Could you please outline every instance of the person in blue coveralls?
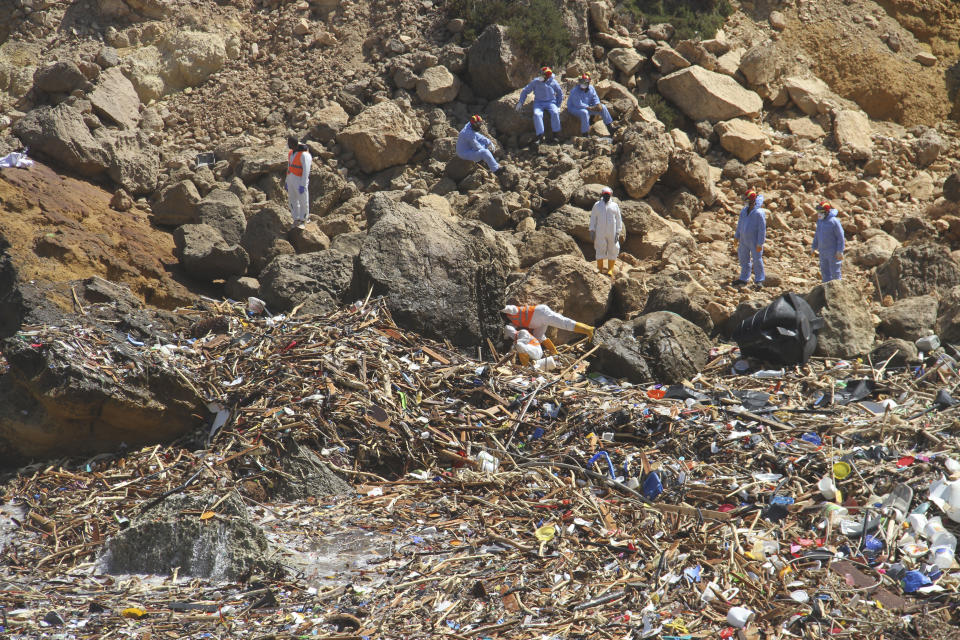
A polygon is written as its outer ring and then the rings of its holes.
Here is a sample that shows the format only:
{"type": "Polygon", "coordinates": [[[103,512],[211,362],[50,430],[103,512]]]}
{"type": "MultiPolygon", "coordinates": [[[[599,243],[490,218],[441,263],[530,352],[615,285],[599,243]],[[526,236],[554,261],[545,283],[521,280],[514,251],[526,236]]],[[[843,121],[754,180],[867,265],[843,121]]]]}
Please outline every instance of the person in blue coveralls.
{"type": "Polygon", "coordinates": [[[733,282],[733,286],[743,286],[747,284],[752,270],[754,275],[754,283],[757,288],[763,288],[765,276],[762,254],[766,231],[766,211],[761,207],[765,198],[754,190],[749,190],[745,198],[745,204],[740,213],[735,234],[735,243],[738,243],[738,256],[741,269],[739,278],[733,282]]]}
{"type": "Polygon", "coordinates": [[[603,122],[612,135],[614,130],[613,119],[606,106],[602,104],[588,74],[584,73],[579,78],[577,83],[570,92],[567,102],[567,111],[572,115],[578,118],[580,122],[580,135],[588,135],[592,114],[599,113],[603,122]]]}
{"type": "Polygon", "coordinates": [[[528,83],[521,92],[515,109],[520,112],[527,97],[532,91],[534,96],[533,107],[533,118],[536,136],[536,144],[539,145],[543,141],[544,133],[543,115],[544,111],[549,112],[553,137],[557,137],[561,129],[560,116],[560,107],[563,102],[564,93],[560,85],[554,77],[550,67],[542,67],[539,75],[528,83]]]}
{"type": "Polygon", "coordinates": [[[498,174],[501,168],[493,154],[495,148],[494,143],[480,132],[483,124],[483,120],[480,115],[474,114],[459,133],[456,145],[456,155],[462,159],[476,162],[483,161],[493,174],[498,174]]]}
{"type": "Polygon", "coordinates": [[[822,282],[841,279],[841,268],[845,243],[844,231],[838,217],[838,212],[828,201],[822,201],[817,205],[818,217],[812,248],[813,253],[819,252],[819,260],[822,282]]]}

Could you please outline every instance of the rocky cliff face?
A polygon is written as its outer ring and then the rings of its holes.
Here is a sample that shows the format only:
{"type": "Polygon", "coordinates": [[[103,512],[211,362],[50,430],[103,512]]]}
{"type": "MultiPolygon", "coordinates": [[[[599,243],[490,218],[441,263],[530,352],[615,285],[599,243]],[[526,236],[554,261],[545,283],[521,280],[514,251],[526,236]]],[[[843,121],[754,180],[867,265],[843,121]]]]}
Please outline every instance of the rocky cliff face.
{"type": "Polygon", "coordinates": [[[950,113],[957,11],[952,3],[866,0],[785,3],[776,11],[764,3],[744,2],[715,37],[683,41],[669,25],[644,24],[605,0],[565,4],[564,19],[573,50],[565,64],[533,60],[507,29],[492,26],[470,42],[463,23],[430,4],[279,0],[188,5],[158,0],[105,0],[82,7],[56,0],[14,1],[0,50],[0,151],[29,144],[42,165],[0,172],[0,233],[8,242],[0,272],[4,333],[13,334],[22,322],[46,323],[87,303],[75,283],[95,275],[127,286],[139,303],[168,308],[190,303],[195,295],[261,297],[274,312],[322,312],[373,291],[388,297],[392,314],[405,325],[470,348],[496,338],[502,301],[541,301],[593,322],[629,321],[644,310],[681,309],[700,327],[728,328],[731,316],[784,290],[810,291],[820,280],[815,258],[809,257],[817,201],[829,198],[840,210],[848,244],[844,275],[865,309],[878,313],[884,295],[911,297],[914,279],[897,277],[898,247],[926,239],[940,244],[945,261],[960,244],[960,198],[953,172],[960,154],[950,113]],[[582,138],[577,120],[563,113],[560,140],[534,149],[530,107],[514,112],[519,89],[542,62],[552,63],[565,89],[587,72],[616,120],[615,133],[596,121],[582,138]],[[765,194],[768,219],[766,292],[742,291],[728,287],[738,268],[730,243],[743,193],[752,187],[765,194]],[[627,235],[614,279],[593,273],[588,212],[604,185],[612,186],[623,210],[627,235]],[[309,190],[312,218],[306,229],[295,229],[286,206],[284,141],[289,130],[306,137],[314,159],[309,190]],[[456,133],[473,113],[481,114],[505,169],[497,176],[455,156],[456,133]]]}

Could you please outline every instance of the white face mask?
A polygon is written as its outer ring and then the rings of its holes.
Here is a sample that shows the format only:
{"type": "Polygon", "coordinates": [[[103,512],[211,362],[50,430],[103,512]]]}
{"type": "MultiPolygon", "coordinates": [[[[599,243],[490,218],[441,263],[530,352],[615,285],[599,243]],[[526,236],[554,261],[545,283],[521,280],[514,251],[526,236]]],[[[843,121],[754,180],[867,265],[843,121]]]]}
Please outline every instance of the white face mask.
{"type": "Polygon", "coordinates": [[[580,83],[579,86],[582,90],[587,90],[589,86],[589,83],[580,83]]]}

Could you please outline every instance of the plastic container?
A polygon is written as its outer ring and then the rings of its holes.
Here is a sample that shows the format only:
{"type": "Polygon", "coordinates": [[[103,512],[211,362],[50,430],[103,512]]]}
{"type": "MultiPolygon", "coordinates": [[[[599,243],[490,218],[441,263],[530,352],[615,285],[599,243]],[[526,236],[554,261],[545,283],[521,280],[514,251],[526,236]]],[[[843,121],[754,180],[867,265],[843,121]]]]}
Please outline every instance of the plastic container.
{"type": "Polygon", "coordinates": [[[915,344],[920,352],[930,352],[940,347],[941,343],[937,335],[930,335],[918,339],[915,344]]]}
{"type": "Polygon", "coordinates": [[[735,606],[730,608],[727,615],[727,623],[732,627],[740,629],[744,628],[755,616],[754,612],[746,608],[735,606]]]}
{"type": "Polygon", "coordinates": [[[827,500],[833,501],[838,497],[838,490],[833,480],[829,475],[824,475],[818,483],[818,487],[823,497],[827,500]]]}

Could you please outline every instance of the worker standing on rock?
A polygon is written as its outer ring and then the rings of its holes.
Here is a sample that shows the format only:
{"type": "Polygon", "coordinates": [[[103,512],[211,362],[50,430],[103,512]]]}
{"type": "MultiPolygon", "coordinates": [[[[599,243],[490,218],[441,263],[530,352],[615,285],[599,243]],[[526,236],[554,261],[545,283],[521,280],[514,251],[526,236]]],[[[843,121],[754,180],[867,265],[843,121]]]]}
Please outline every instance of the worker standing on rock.
{"type": "Polygon", "coordinates": [[[745,198],[745,204],[740,213],[735,234],[735,244],[738,250],[738,256],[741,269],[739,277],[732,285],[737,286],[743,286],[749,282],[752,267],[755,286],[760,289],[764,286],[765,274],[762,254],[766,231],[766,213],[762,206],[764,197],[753,190],[749,190],[745,198]]]}
{"type": "Polygon", "coordinates": [[[520,306],[506,305],[501,312],[505,314],[511,325],[505,328],[505,333],[511,338],[510,329],[527,329],[533,337],[540,341],[549,353],[556,353],[555,347],[551,340],[546,337],[546,330],[551,327],[562,329],[585,335],[592,340],[594,330],[592,326],[577,322],[554,311],[546,304],[520,306]]]}
{"type": "Polygon", "coordinates": [[[817,205],[818,217],[812,248],[813,253],[819,252],[819,260],[822,282],[841,279],[841,270],[845,240],[844,232],[838,217],[838,212],[828,201],[822,201],[817,205]]]}
{"type": "Polygon", "coordinates": [[[580,120],[580,135],[588,135],[592,113],[599,113],[603,122],[612,134],[614,130],[613,120],[606,106],[602,104],[596,91],[592,84],[589,74],[584,73],[580,77],[577,84],[570,92],[567,103],[567,111],[580,120]]]}
{"type": "Polygon", "coordinates": [[[597,265],[599,272],[603,273],[605,269],[604,262],[609,261],[609,267],[606,271],[607,275],[613,276],[620,248],[619,240],[625,236],[625,232],[619,205],[612,201],[612,188],[604,187],[601,193],[601,199],[596,202],[592,209],[589,225],[590,236],[594,243],[597,265]]]}
{"type": "Polygon", "coordinates": [[[484,161],[491,172],[497,175],[501,168],[493,155],[495,147],[492,141],[480,133],[483,123],[481,116],[475,114],[461,130],[457,138],[456,151],[458,157],[462,159],[475,162],[484,161]]]}
{"type": "Polygon", "coordinates": [[[286,179],[286,185],[292,217],[295,226],[301,227],[306,223],[309,216],[309,175],[311,168],[312,158],[306,144],[300,141],[294,136],[288,136],[288,161],[286,179]]]}
{"type": "Polygon", "coordinates": [[[527,84],[521,92],[515,111],[520,112],[529,93],[533,92],[534,96],[533,109],[533,118],[536,135],[536,144],[538,145],[542,142],[544,135],[543,112],[548,111],[550,115],[552,133],[554,137],[558,136],[561,129],[561,125],[559,115],[564,95],[561,86],[553,76],[552,70],[547,66],[540,69],[540,75],[527,84]]]}

